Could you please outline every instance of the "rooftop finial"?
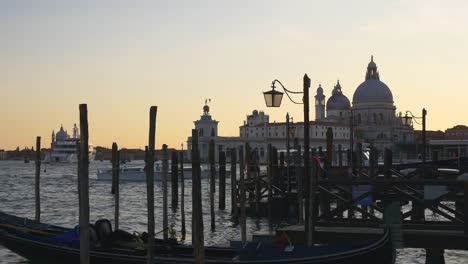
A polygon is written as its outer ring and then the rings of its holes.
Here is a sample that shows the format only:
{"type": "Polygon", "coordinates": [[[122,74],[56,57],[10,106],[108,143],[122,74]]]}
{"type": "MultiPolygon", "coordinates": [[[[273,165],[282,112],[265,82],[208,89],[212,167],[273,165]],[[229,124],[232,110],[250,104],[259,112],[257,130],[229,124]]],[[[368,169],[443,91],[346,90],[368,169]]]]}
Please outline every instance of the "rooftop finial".
{"type": "Polygon", "coordinates": [[[371,62],[373,62],[373,55],[371,55],[371,62]]]}

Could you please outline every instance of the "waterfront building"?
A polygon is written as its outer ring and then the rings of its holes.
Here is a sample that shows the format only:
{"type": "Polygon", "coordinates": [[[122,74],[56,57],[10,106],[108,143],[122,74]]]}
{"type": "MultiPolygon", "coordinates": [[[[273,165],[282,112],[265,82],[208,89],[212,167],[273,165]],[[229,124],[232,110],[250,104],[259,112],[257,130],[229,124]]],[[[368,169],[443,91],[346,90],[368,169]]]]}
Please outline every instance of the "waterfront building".
{"type": "MultiPolygon", "coordinates": [[[[199,145],[200,159],[204,162],[208,161],[209,149],[209,141],[214,139],[215,145],[216,160],[218,160],[218,151],[227,151],[226,155],[229,160],[230,152],[226,150],[234,148],[238,149],[248,143],[252,150],[257,150],[258,157],[261,162],[266,162],[267,158],[267,148],[269,144],[281,151],[286,151],[287,135],[286,122],[270,122],[269,117],[262,111],[253,110],[252,114],[248,115],[243,125],[239,127],[239,137],[222,137],[217,134],[219,121],[214,120],[209,112],[210,107],[206,104],[203,108],[203,114],[200,119],[194,122],[199,138],[199,145]]],[[[328,128],[332,128],[334,140],[334,148],[336,151],[340,147],[344,150],[348,148],[350,135],[348,126],[339,122],[327,120],[310,121],[310,136],[311,148],[321,148],[326,151],[326,133],[328,128]]],[[[295,139],[299,145],[303,147],[304,141],[304,122],[299,122],[295,123],[291,121],[289,132],[291,149],[294,145],[295,139]]],[[[187,141],[189,158],[191,147],[191,136],[187,141]]]]}
{"type": "MultiPolygon", "coordinates": [[[[326,151],[326,130],[331,127],[333,133],[334,149],[336,150],[340,147],[344,150],[349,149],[351,120],[353,122],[355,143],[360,142],[367,145],[371,144],[382,152],[384,148],[395,149],[397,145],[414,144],[414,132],[411,119],[396,113],[396,108],[391,90],[385,83],[380,80],[380,74],[372,56],[366,71],[364,82],[359,85],[353,95],[352,104],[343,92],[339,79],[331,92],[331,96],[327,101],[321,83],[317,88],[315,98],[315,121],[310,122],[310,135],[311,148],[321,148],[326,151]]],[[[251,148],[257,150],[260,161],[266,161],[266,151],[269,144],[280,150],[285,150],[287,134],[285,122],[270,122],[269,116],[262,111],[253,110],[252,115],[248,115],[243,125],[239,127],[239,137],[223,137],[218,135],[218,121],[214,120],[210,114],[207,102],[203,108],[203,114],[199,120],[194,121],[199,137],[199,143],[200,157],[202,161],[208,160],[209,146],[210,140],[215,140],[216,154],[220,150],[224,151],[228,149],[243,146],[248,143],[251,148]]],[[[295,139],[302,147],[304,139],[304,122],[292,123],[289,133],[292,147],[295,139]]],[[[191,146],[191,136],[187,141],[189,158],[191,146]]]]}
{"type": "Polygon", "coordinates": [[[5,160],[7,157],[7,153],[4,149],[0,149],[0,160],[5,160]]]}
{"type": "Polygon", "coordinates": [[[323,93],[323,88],[319,84],[315,98],[316,119],[321,120],[334,121],[349,125],[352,118],[354,127],[354,135],[357,142],[373,144],[378,149],[382,151],[385,148],[393,148],[398,144],[410,144],[414,142],[412,121],[405,118],[400,112],[397,116],[392,92],[388,86],[380,80],[380,74],[372,56],[367,68],[364,82],[357,87],[353,95],[352,107],[348,98],[343,94],[340,82],[338,81],[333,90],[332,95],[327,102],[325,112],[325,96],[323,93]]]}

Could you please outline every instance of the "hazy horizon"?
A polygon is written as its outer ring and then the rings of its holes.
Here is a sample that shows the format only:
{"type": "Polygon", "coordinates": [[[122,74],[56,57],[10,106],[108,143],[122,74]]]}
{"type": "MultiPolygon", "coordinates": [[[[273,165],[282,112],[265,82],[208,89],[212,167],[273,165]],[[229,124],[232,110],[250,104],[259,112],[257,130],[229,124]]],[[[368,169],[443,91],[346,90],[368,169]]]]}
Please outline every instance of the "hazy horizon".
{"type": "MultiPolygon", "coordinates": [[[[363,82],[367,65],[373,54],[383,82],[390,86],[398,113],[408,110],[420,117],[423,106],[428,110],[427,130],[443,130],[461,124],[467,125],[468,108],[464,106],[468,94],[467,53],[468,39],[468,2],[460,0],[450,1],[341,1],[196,1],[7,1],[0,1],[0,85],[2,93],[0,108],[0,150],[35,145],[36,136],[43,137],[42,146],[49,147],[52,129],[57,131],[62,123],[70,133],[74,123],[79,123],[78,104],[88,103],[90,141],[96,146],[110,147],[113,141],[126,148],[141,148],[148,143],[149,106],[158,105],[156,136],[157,149],[164,143],[178,150],[186,141],[196,120],[200,118],[205,98],[211,98],[211,114],[219,123],[219,136],[238,136],[245,117],[255,109],[266,111],[272,121],[283,122],[288,111],[297,123],[303,120],[302,107],[285,100],[280,108],[265,108],[262,92],[268,90],[272,80],[279,79],[290,90],[302,90],[302,75],[306,72],[312,80],[311,99],[320,82],[328,99],[338,78],[344,94],[351,100],[356,87],[363,82]]],[[[315,116],[313,99],[311,101],[311,120],[315,116]]],[[[415,124],[415,129],[420,130],[420,125],[415,124]]]]}

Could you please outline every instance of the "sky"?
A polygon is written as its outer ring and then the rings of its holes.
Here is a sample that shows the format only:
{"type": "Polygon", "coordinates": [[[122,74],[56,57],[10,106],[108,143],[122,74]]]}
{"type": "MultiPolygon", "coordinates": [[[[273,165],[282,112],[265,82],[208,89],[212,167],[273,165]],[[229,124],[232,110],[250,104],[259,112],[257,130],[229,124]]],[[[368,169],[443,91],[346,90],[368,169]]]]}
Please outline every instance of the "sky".
{"type": "MultiPolygon", "coordinates": [[[[443,1],[425,0],[289,1],[279,0],[194,1],[44,0],[1,0],[0,6],[0,150],[34,146],[36,136],[42,136],[42,146],[49,146],[52,130],[57,131],[62,123],[70,134],[74,123],[79,123],[79,103],[88,103],[90,143],[108,148],[116,141],[120,147],[141,148],[148,144],[149,107],[157,105],[156,145],[159,149],[163,143],[179,149],[194,128],[193,120],[199,120],[206,97],[211,99],[210,107],[213,118],[219,121],[219,136],[238,136],[245,117],[255,109],[264,111],[270,115],[270,120],[283,121],[287,112],[297,121],[303,121],[302,107],[284,100],[281,108],[266,108],[262,93],[267,90],[274,79],[278,79],[290,90],[302,90],[302,76],[307,73],[312,80],[311,97],[320,83],[328,99],[338,78],[344,94],[351,100],[356,87],[364,81],[366,67],[373,54],[382,79],[392,90],[397,112],[409,110],[419,117],[424,106],[427,110],[427,129],[444,130],[459,124],[468,125],[468,49],[468,1],[461,0],[443,1]]],[[[312,99],[311,117],[315,117],[312,99]]]]}

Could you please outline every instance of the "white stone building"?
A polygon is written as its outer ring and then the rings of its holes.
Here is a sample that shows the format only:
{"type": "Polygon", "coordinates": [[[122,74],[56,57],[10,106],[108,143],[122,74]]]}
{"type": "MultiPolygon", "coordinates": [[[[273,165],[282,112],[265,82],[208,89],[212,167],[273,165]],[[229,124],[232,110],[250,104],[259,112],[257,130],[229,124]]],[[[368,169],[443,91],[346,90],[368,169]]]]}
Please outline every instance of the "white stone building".
{"type": "MultiPolygon", "coordinates": [[[[226,137],[218,136],[217,131],[218,121],[213,120],[209,112],[209,107],[205,105],[203,114],[199,120],[195,121],[195,128],[198,132],[200,157],[203,162],[208,161],[209,149],[209,144],[210,140],[214,140],[215,144],[216,160],[218,159],[217,154],[219,150],[224,151],[234,148],[238,149],[248,143],[252,150],[257,149],[259,156],[260,162],[266,162],[268,143],[279,150],[286,150],[287,139],[286,122],[270,122],[268,115],[261,111],[254,110],[250,116],[249,114],[243,124],[239,129],[239,137],[226,137]],[[206,131],[212,131],[208,135],[206,131]]],[[[349,127],[336,121],[323,120],[319,121],[310,121],[310,142],[311,148],[317,148],[322,147],[324,151],[326,148],[326,131],[330,126],[333,131],[335,150],[340,145],[343,150],[348,148],[349,144],[349,127]]],[[[299,144],[303,150],[304,138],[304,122],[290,122],[290,146],[293,147],[294,138],[297,138],[299,144]]],[[[191,137],[187,139],[188,151],[188,156],[190,159],[191,141],[191,137]]],[[[230,154],[228,150],[227,155],[229,160],[230,154]]]]}

